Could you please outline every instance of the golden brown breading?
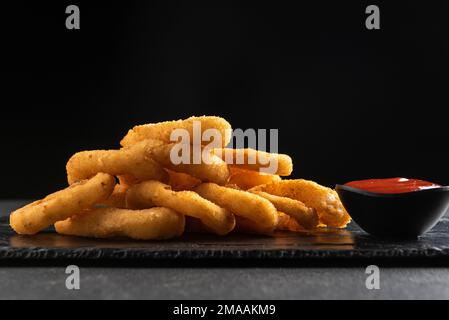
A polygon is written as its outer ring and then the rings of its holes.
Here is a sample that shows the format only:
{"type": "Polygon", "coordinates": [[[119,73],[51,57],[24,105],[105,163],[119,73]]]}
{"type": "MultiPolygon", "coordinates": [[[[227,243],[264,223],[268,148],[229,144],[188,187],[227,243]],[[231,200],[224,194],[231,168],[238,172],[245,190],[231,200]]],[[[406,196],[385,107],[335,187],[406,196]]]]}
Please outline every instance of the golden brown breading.
{"type": "Polygon", "coordinates": [[[261,173],[262,172],[240,169],[231,166],[229,169],[230,171],[230,175],[229,184],[238,186],[241,190],[247,190],[254,187],[259,185],[266,184],[282,180],[281,179],[280,176],[276,175],[261,173]]]}
{"type": "Polygon", "coordinates": [[[119,150],[103,150],[85,151],[77,153],[71,157],[66,166],[69,185],[79,180],[89,178],[100,172],[104,172],[115,176],[122,175],[129,175],[140,180],[144,180],[153,179],[165,181],[168,177],[166,172],[161,165],[151,158],[150,152],[156,145],[161,145],[161,141],[149,140],[145,140],[128,148],[124,148],[119,150]]]}
{"type": "Polygon", "coordinates": [[[183,232],[185,223],[183,215],[173,210],[166,208],[155,207],[155,208],[140,210],[135,210],[111,208],[100,208],[87,210],[66,220],[57,222],[55,226],[56,231],[61,234],[88,237],[102,238],[119,237],[127,237],[139,240],[155,240],[168,239],[180,236],[183,232]]]}
{"type": "MultiPolygon", "coordinates": [[[[204,131],[211,129],[218,130],[222,138],[221,144],[224,148],[229,143],[232,133],[231,125],[225,119],[214,116],[201,116],[199,117],[192,117],[182,120],[170,121],[141,125],[136,126],[128,132],[126,136],[121,141],[120,143],[123,147],[132,145],[140,141],[148,139],[155,139],[163,141],[165,143],[172,143],[177,141],[171,141],[170,136],[175,129],[183,129],[187,131],[190,136],[190,139],[193,139],[194,122],[200,123],[201,127],[200,133],[202,138],[204,131]]],[[[202,144],[208,144],[208,141],[202,141],[202,144]]],[[[194,144],[192,140],[190,144],[194,144]]]]}
{"type": "Polygon", "coordinates": [[[174,191],[178,191],[191,190],[201,183],[201,180],[184,173],[172,171],[173,170],[167,170],[167,171],[169,175],[169,181],[168,183],[174,191]]]}
{"type": "Polygon", "coordinates": [[[10,218],[10,225],[18,234],[34,234],[44,229],[58,221],[66,219],[84,209],[90,208],[94,205],[107,199],[113,191],[115,184],[115,180],[113,176],[103,173],[99,173],[90,179],[81,181],[73,184],[65,189],[49,195],[43,199],[34,202],[11,213],[10,218]]]}
{"type": "MultiPolygon", "coordinates": [[[[211,154],[209,158],[209,163],[205,162],[200,153],[199,156],[201,161],[197,164],[194,163],[193,158],[195,151],[192,146],[186,146],[191,149],[190,152],[190,159],[185,163],[174,164],[171,153],[173,148],[178,148],[178,144],[174,143],[153,147],[148,155],[165,168],[169,169],[176,172],[186,173],[202,181],[218,183],[219,184],[225,184],[229,178],[229,170],[227,164],[217,156],[211,154]]],[[[197,152],[201,152],[200,148],[197,152]]]]}
{"type": "Polygon", "coordinates": [[[277,210],[282,212],[292,217],[298,221],[305,229],[311,229],[317,226],[319,221],[318,216],[315,209],[307,207],[305,204],[300,201],[286,197],[278,196],[267,193],[262,191],[257,191],[253,190],[249,191],[263,197],[271,202],[275,206],[277,210]]]}
{"type": "Polygon", "coordinates": [[[268,230],[274,230],[277,224],[277,211],[271,202],[257,195],[244,191],[221,186],[211,183],[203,183],[194,189],[198,194],[207,199],[228,210],[236,215],[250,220],[261,228],[268,230]]]}
{"type": "Polygon", "coordinates": [[[277,182],[252,188],[250,191],[263,191],[273,195],[287,197],[301,201],[308,207],[314,208],[316,210],[319,217],[319,222],[322,224],[333,227],[345,227],[350,220],[350,217],[343,206],[336,192],[332,189],[322,186],[315,182],[302,179],[297,179],[295,180],[284,180],[277,182]]]}
{"type": "Polygon", "coordinates": [[[235,226],[235,218],[233,214],[227,210],[202,197],[193,191],[175,191],[171,190],[170,186],[157,181],[146,181],[132,187],[127,193],[127,206],[131,208],[139,208],[150,207],[155,205],[170,208],[180,213],[200,219],[208,228],[217,234],[222,235],[229,233],[235,226]]]}
{"type": "Polygon", "coordinates": [[[257,171],[270,174],[274,174],[282,176],[289,176],[293,170],[293,164],[290,156],[283,154],[278,154],[265,152],[249,148],[243,149],[217,148],[219,149],[212,149],[212,152],[223,160],[229,165],[242,169],[257,171]]]}

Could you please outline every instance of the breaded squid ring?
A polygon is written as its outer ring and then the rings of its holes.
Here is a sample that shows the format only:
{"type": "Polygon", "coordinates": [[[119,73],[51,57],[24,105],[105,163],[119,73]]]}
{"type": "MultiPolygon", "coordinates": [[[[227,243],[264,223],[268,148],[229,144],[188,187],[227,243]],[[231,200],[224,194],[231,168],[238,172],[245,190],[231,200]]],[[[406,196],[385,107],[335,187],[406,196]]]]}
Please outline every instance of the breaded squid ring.
{"type": "Polygon", "coordinates": [[[194,189],[201,196],[213,202],[222,207],[227,209],[236,215],[250,220],[260,228],[266,230],[274,230],[278,221],[277,211],[271,202],[255,194],[248,192],[231,188],[221,186],[211,183],[203,183],[194,189]]]}
{"type": "MultiPolygon", "coordinates": [[[[171,157],[172,148],[176,148],[179,144],[173,143],[153,147],[149,153],[149,156],[159,163],[162,166],[173,171],[188,174],[202,181],[213,182],[219,184],[225,184],[229,178],[229,170],[227,164],[221,159],[215,155],[211,154],[209,158],[210,163],[206,163],[201,157],[201,163],[195,164],[193,161],[193,149],[190,153],[191,157],[188,163],[173,164],[171,157]]],[[[153,180],[159,180],[158,178],[153,180]]]]}
{"type": "Polygon", "coordinates": [[[276,208],[278,210],[292,217],[298,221],[298,223],[306,229],[312,229],[318,226],[319,221],[318,216],[315,209],[305,206],[305,204],[300,201],[286,197],[277,196],[261,191],[257,191],[253,190],[249,191],[263,197],[271,202],[276,208]]]}
{"type": "Polygon", "coordinates": [[[282,180],[278,175],[265,174],[255,171],[240,169],[234,167],[230,167],[230,178],[228,182],[230,185],[234,185],[238,187],[243,190],[247,190],[254,187],[259,185],[266,184],[282,180]]]}
{"type": "Polygon", "coordinates": [[[139,210],[134,210],[111,208],[100,208],[84,211],[66,220],[55,223],[55,228],[58,233],[68,235],[99,238],[122,237],[126,237],[138,240],[157,240],[168,239],[180,236],[183,232],[185,223],[184,216],[171,209],[156,207],[151,209],[139,210]]]}
{"type": "MultiPolygon", "coordinates": [[[[146,139],[157,139],[167,143],[176,142],[169,139],[171,134],[176,129],[183,129],[187,131],[191,140],[192,145],[193,144],[194,130],[193,124],[196,120],[201,126],[201,130],[197,133],[202,137],[204,132],[209,129],[213,129],[218,130],[222,139],[221,144],[224,148],[229,143],[232,135],[232,129],[230,124],[225,119],[214,116],[202,116],[198,117],[192,117],[183,120],[169,121],[157,123],[141,125],[133,127],[121,141],[120,144],[125,147],[146,139]]],[[[202,141],[202,144],[208,144],[208,141],[202,141]]]]}
{"type": "Polygon", "coordinates": [[[145,181],[130,188],[127,193],[127,206],[131,208],[147,208],[155,205],[170,208],[185,215],[200,219],[208,228],[217,234],[224,235],[230,232],[235,227],[235,219],[234,215],[225,209],[203,198],[193,191],[182,191],[176,192],[171,190],[170,186],[157,181],[145,181]]]}
{"type": "Polygon", "coordinates": [[[258,186],[251,189],[248,191],[263,191],[273,195],[286,197],[301,201],[308,207],[314,208],[317,212],[320,223],[328,226],[341,228],[346,226],[351,219],[342,204],[336,192],[332,189],[320,185],[312,181],[300,179],[295,180],[285,180],[265,185],[258,186]]]}
{"type": "Polygon", "coordinates": [[[92,178],[75,183],[65,189],[49,195],[43,199],[36,201],[21,208],[11,213],[10,218],[10,226],[19,234],[34,234],[48,227],[58,221],[64,220],[77,213],[107,199],[113,191],[115,184],[115,180],[113,176],[103,173],[99,173],[92,178]]]}
{"type": "Polygon", "coordinates": [[[150,179],[163,180],[167,179],[167,173],[160,165],[149,156],[151,148],[162,143],[154,140],[146,140],[131,147],[118,150],[103,150],[85,151],[77,153],[71,157],[66,166],[69,185],[79,180],[89,178],[99,172],[104,172],[113,175],[130,175],[140,180],[146,180],[150,179]]]}
{"type": "Polygon", "coordinates": [[[289,176],[293,170],[293,165],[291,157],[285,154],[270,153],[249,148],[245,149],[217,148],[212,150],[212,152],[223,160],[229,165],[242,169],[257,171],[270,174],[284,176],[289,176]]]}

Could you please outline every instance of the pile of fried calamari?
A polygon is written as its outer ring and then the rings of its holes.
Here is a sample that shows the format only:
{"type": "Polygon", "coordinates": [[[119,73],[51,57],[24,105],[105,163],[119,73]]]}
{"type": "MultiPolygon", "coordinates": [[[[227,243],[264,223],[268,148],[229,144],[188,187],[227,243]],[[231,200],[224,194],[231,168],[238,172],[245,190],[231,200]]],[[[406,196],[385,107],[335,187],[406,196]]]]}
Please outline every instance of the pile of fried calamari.
{"type": "MultiPolygon", "coordinates": [[[[211,148],[207,153],[208,161],[193,162],[194,152],[190,153],[192,161],[183,162],[173,161],[174,148],[179,148],[179,144],[171,141],[171,135],[175,129],[181,129],[190,134],[194,134],[194,123],[200,123],[201,135],[211,128],[221,133],[222,145],[226,146],[231,138],[231,125],[225,120],[218,117],[203,116],[173,121],[137,126],[130,130],[121,142],[121,149],[85,151],[77,153],[71,157],[66,166],[69,187],[30,204],[13,212],[10,217],[10,225],[18,234],[35,234],[53,225],[59,234],[102,238],[113,237],[126,237],[143,240],[158,239],[167,239],[179,236],[185,232],[204,232],[223,235],[233,232],[272,234],[276,230],[303,231],[327,226],[340,228],[346,226],[350,219],[335,191],[311,181],[282,179],[281,176],[289,176],[293,169],[292,160],[288,155],[270,153],[249,149],[211,148]],[[264,173],[263,168],[267,166],[267,161],[276,163],[276,170],[272,173],[264,173]]],[[[200,143],[190,146],[203,152],[205,147],[200,143]]]]}

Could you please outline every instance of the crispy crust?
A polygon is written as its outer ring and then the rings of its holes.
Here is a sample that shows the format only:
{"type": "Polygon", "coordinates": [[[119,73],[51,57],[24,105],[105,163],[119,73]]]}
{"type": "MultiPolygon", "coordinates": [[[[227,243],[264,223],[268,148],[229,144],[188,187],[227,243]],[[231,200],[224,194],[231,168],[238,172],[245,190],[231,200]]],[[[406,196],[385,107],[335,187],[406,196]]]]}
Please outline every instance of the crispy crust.
{"type": "MultiPolygon", "coordinates": [[[[205,130],[212,129],[220,130],[219,131],[222,137],[222,145],[223,147],[227,145],[231,139],[232,131],[231,125],[225,119],[214,116],[201,116],[199,117],[191,117],[187,119],[140,125],[133,127],[121,141],[120,144],[125,147],[129,146],[146,139],[157,139],[162,141],[165,143],[172,143],[170,136],[174,129],[185,129],[190,135],[191,139],[193,139],[193,124],[195,120],[201,123],[201,137],[205,130]]],[[[203,144],[207,144],[209,142],[202,142],[203,144]]]]}
{"type": "Polygon", "coordinates": [[[343,206],[336,192],[329,188],[320,185],[312,181],[300,179],[295,180],[284,180],[270,184],[258,186],[254,188],[250,189],[250,191],[263,191],[273,195],[286,197],[301,201],[307,206],[315,209],[318,215],[320,224],[322,224],[333,227],[345,227],[350,220],[350,217],[343,206]]]}
{"type": "Polygon", "coordinates": [[[167,170],[169,175],[169,183],[168,183],[174,191],[178,191],[191,190],[193,189],[201,183],[201,180],[200,180],[185,173],[176,172],[171,170],[167,170]]]}
{"type": "Polygon", "coordinates": [[[259,227],[266,230],[274,230],[278,221],[277,211],[271,202],[257,195],[244,191],[221,186],[211,183],[203,183],[196,188],[195,190],[198,194],[222,207],[227,209],[236,215],[250,220],[259,227]]]}
{"type": "Polygon", "coordinates": [[[318,226],[319,221],[318,216],[315,209],[307,207],[305,204],[300,201],[286,197],[278,196],[274,195],[261,191],[255,191],[251,191],[251,192],[263,197],[271,202],[276,208],[278,210],[289,216],[290,216],[297,220],[299,224],[303,226],[306,229],[312,229],[318,226]]]}
{"type": "Polygon", "coordinates": [[[99,208],[85,211],[64,221],[60,221],[55,224],[56,231],[61,234],[88,237],[102,238],[119,237],[127,237],[138,240],[157,240],[168,239],[180,236],[184,230],[184,216],[171,209],[155,207],[155,208],[140,210],[134,210],[111,208],[99,208]]]}
{"type": "Polygon", "coordinates": [[[211,154],[209,163],[203,162],[203,158],[200,164],[193,164],[193,149],[191,153],[190,152],[191,158],[188,164],[179,163],[181,164],[173,164],[171,157],[172,148],[177,147],[177,144],[174,143],[153,147],[148,155],[162,166],[173,171],[188,174],[202,181],[213,182],[219,184],[225,184],[229,178],[229,170],[227,164],[217,156],[211,154]]]}
{"type": "Polygon", "coordinates": [[[287,231],[296,232],[301,232],[308,231],[298,223],[297,220],[290,216],[281,212],[277,212],[281,215],[279,217],[280,223],[278,223],[277,230],[287,231]]]}
{"type": "Polygon", "coordinates": [[[89,178],[99,172],[104,172],[113,175],[129,175],[142,181],[150,179],[163,180],[167,180],[167,174],[160,164],[153,160],[149,154],[151,149],[156,146],[161,144],[161,141],[149,140],[145,140],[129,148],[125,148],[118,150],[103,150],[85,151],[77,153],[71,157],[66,166],[69,185],[83,179],[89,178]]]}
{"type": "Polygon", "coordinates": [[[247,190],[256,186],[264,184],[273,183],[282,179],[277,175],[266,174],[255,171],[240,169],[234,167],[230,167],[230,178],[228,182],[230,185],[234,185],[243,190],[247,190]]]}
{"type": "Polygon", "coordinates": [[[180,213],[200,219],[208,228],[217,234],[222,235],[229,233],[235,227],[235,220],[234,215],[225,209],[203,198],[193,191],[180,191],[178,192],[171,190],[170,186],[157,181],[146,181],[132,187],[127,193],[127,207],[134,208],[150,207],[155,205],[170,208],[180,213]]]}
{"type": "Polygon", "coordinates": [[[10,225],[18,234],[34,234],[44,229],[58,221],[64,220],[77,213],[107,199],[113,191],[115,184],[115,180],[113,176],[103,173],[99,173],[92,178],[75,183],[65,189],[49,195],[45,198],[32,203],[11,213],[10,218],[10,225]]]}
{"type": "Polygon", "coordinates": [[[212,149],[212,152],[226,162],[228,165],[242,169],[256,171],[283,176],[289,176],[293,170],[293,164],[290,156],[283,154],[278,154],[265,152],[249,148],[243,149],[217,148],[219,149],[212,149]]]}
{"type": "MultiPolygon", "coordinates": [[[[251,220],[238,216],[236,216],[236,225],[232,233],[252,234],[256,234],[272,236],[274,231],[270,228],[266,229],[256,224],[251,220]]],[[[277,213],[278,217],[278,222],[275,230],[290,231],[304,231],[304,228],[299,225],[295,219],[286,214],[282,212],[278,211],[277,213]]],[[[193,233],[212,233],[210,229],[206,226],[198,219],[186,216],[186,224],[185,231],[193,233]]]]}

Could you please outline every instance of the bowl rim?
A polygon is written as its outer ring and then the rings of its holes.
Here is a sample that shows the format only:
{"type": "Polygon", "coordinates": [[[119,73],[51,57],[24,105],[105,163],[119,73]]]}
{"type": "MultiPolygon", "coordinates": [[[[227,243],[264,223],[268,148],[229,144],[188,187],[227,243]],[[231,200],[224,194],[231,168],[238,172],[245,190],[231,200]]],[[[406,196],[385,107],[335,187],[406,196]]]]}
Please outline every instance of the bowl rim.
{"type": "Polygon", "coordinates": [[[441,186],[436,188],[432,188],[401,193],[380,193],[368,191],[361,189],[348,186],[340,184],[336,184],[335,188],[336,192],[339,189],[360,194],[367,196],[372,196],[388,198],[395,198],[402,197],[406,196],[432,192],[449,192],[449,186],[441,186]]]}

